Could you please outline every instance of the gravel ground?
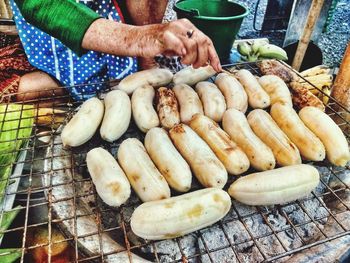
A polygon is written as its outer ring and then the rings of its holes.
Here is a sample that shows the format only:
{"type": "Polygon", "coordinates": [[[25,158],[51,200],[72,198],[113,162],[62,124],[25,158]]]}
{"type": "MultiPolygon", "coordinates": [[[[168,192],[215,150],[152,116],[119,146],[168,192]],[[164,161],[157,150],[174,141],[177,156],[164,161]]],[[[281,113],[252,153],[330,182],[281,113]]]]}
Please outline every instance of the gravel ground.
{"type": "MultiPolygon", "coordinates": [[[[331,66],[339,66],[347,44],[350,40],[350,0],[340,0],[337,5],[333,18],[328,28],[327,32],[321,34],[317,43],[323,52],[324,58],[324,64],[331,66]]],[[[253,27],[253,22],[255,7],[257,0],[236,0],[236,2],[243,4],[250,10],[250,13],[244,20],[237,38],[245,39],[250,38],[265,37],[269,38],[270,42],[280,46],[282,46],[284,38],[285,31],[280,31],[265,33],[260,33],[259,31],[255,31],[253,27]]],[[[267,0],[261,0],[259,5],[256,23],[256,28],[260,30],[262,23],[267,4],[267,0]]],[[[166,20],[170,20],[174,19],[175,15],[171,8],[171,7],[176,0],[170,0],[169,8],[166,15],[166,20]]]]}

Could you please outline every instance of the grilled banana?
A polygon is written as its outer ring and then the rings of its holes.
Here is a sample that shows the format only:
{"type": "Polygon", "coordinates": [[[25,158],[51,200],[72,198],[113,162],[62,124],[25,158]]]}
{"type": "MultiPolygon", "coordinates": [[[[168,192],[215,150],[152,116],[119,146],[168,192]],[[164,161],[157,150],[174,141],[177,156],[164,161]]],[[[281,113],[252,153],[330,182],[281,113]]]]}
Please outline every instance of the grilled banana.
{"type": "Polygon", "coordinates": [[[102,120],[104,111],[104,103],[97,98],[91,98],[84,102],[79,110],[67,124],[64,128],[61,134],[61,138],[64,146],[69,146],[74,147],[79,146],[83,144],[92,138],[99,126],[102,120]]]}
{"type": "Polygon", "coordinates": [[[149,130],[146,135],[144,143],[148,153],[160,172],[165,178],[170,186],[177,191],[182,192],[186,192],[190,189],[192,180],[192,174],[189,166],[173,145],[166,131],[161,128],[156,127],[149,130]]]}
{"type": "Polygon", "coordinates": [[[269,106],[270,106],[270,98],[269,96],[260,85],[254,75],[249,71],[245,69],[240,69],[236,74],[237,77],[239,81],[243,86],[248,96],[248,100],[249,104],[252,108],[265,108],[269,106]]]}
{"type": "Polygon", "coordinates": [[[183,157],[184,157],[190,166],[194,174],[200,183],[205,187],[210,187],[223,188],[227,181],[227,172],[224,166],[205,142],[188,126],[184,124],[180,124],[173,127],[169,132],[171,138],[174,144],[183,157]]]}
{"type": "Polygon", "coordinates": [[[288,137],[298,148],[301,154],[305,159],[315,161],[322,161],[325,157],[325,150],[324,146],[321,141],[317,138],[315,134],[310,131],[301,120],[295,110],[289,106],[279,103],[277,103],[272,105],[270,113],[272,117],[277,124],[284,132],[288,137]]]}
{"type": "Polygon", "coordinates": [[[228,109],[232,108],[236,109],[245,113],[248,107],[248,96],[240,82],[233,76],[226,73],[219,73],[215,79],[215,83],[218,87],[224,96],[226,101],[226,104],[228,109]]]}
{"type": "Polygon", "coordinates": [[[201,81],[204,81],[216,74],[216,72],[209,64],[208,66],[202,67],[195,69],[191,66],[189,66],[181,70],[175,74],[173,80],[174,84],[186,84],[191,86],[201,81]]]}
{"type": "Polygon", "coordinates": [[[226,104],[224,96],[222,94],[215,84],[208,82],[199,82],[198,84],[197,82],[195,89],[201,100],[203,106],[204,112],[204,114],[213,120],[217,122],[221,122],[222,118],[223,115],[226,110],[226,104]]]}
{"type": "Polygon", "coordinates": [[[120,144],[117,155],[119,163],[127,176],[133,189],[143,202],[164,199],[170,197],[170,189],[165,179],[155,166],[142,143],[137,138],[130,138],[125,140],[120,144]]]}
{"type": "Polygon", "coordinates": [[[237,175],[242,173],[248,170],[250,164],[248,159],[244,152],[232,141],[227,133],[219,127],[219,125],[209,118],[203,115],[196,114],[192,119],[189,124],[192,129],[205,141],[224,165],[229,174],[237,175]]]}
{"type": "Polygon", "coordinates": [[[282,130],[280,129],[272,118],[265,110],[257,109],[250,112],[247,118],[250,126],[254,132],[267,146],[271,148],[277,162],[281,166],[285,166],[297,164],[301,164],[301,159],[299,151],[296,146],[292,143],[282,130]]]}
{"type": "Polygon", "coordinates": [[[202,114],[204,114],[203,107],[201,102],[197,94],[191,87],[186,84],[177,84],[173,89],[174,92],[179,103],[180,109],[180,116],[181,122],[186,123],[190,121],[193,115],[197,113],[202,114]]]}
{"type": "Polygon", "coordinates": [[[130,184],[125,174],[118,164],[115,158],[107,151],[100,147],[99,148],[95,148],[89,151],[86,158],[87,167],[98,194],[104,202],[111,206],[119,206],[126,202],[129,197],[131,192],[130,188],[130,184]]]}
{"type": "Polygon", "coordinates": [[[182,236],[213,224],[218,221],[226,215],[230,209],[231,205],[231,200],[229,195],[223,190],[214,188],[209,188],[200,190],[163,200],[148,202],[137,207],[132,215],[130,224],[132,230],[136,235],[145,239],[153,240],[170,239],[182,236]]]}
{"type": "Polygon", "coordinates": [[[231,196],[242,203],[249,205],[271,205],[287,203],[306,196],[319,184],[319,174],[316,168],[310,165],[302,164],[294,165],[263,172],[255,173],[242,177],[237,180],[229,187],[228,191],[231,196]]]}
{"type": "Polygon", "coordinates": [[[150,129],[157,126],[160,124],[158,116],[153,106],[153,101],[155,96],[155,92],[153,86],[148,85],[137,88],[134,92],[131,99],[133,117],[137,126],[142,132],[146,132],[150,129]]]}
{"type": "Polygon", "coordinates": [[[273,153],[270,148],[263,143],[253,132],[249,125],[247,120],[244,114],[236,109],[230,109],[225,112],[222,123],[224,130],[228,133],[231,138],[244,152],[247,156],[251,164],[255,169],[260,170],[267,170],[275,168],[275,159],[273,153]]]}
{"type": "Polygon", "coordinates": [[[120,82],[118,86],[111,88],[114,89],[119,89],[125,91],[128,95],[132,94],[137,88],[147,85],[152,85],[150,86],[157,87],[164,86],[170,83],[173,79],[173,75],[171,71],[167,69],[155,68],[137,72],[126,77],[120,82]]]}
{"type": "Polygon", "coordinates": [[[349,148],[347,141],[343,133],[336,123],[325,113],[319,109],[315,107],[305,107],[299,112],[299,116],[304,123],[312,132],[318,136],[324,145],[326,149],[327,159],[333,164],[339,166],[345,166],[350,159],[350,155],[349,148]]]}
{"type": "Polygon", "coordinates": [[[169,89],[165,87],[160,87],[162,88],[157,89],[157,93],[156,100],[157,109],[161,125],[165,128],[168,129],[172,128],[175,125],[180,123],[180,119],[179,108],[177,100],[173,91],[173,90],[169,89]]]}
{"type": "Polygon", "coordinates": [[[128,129],[131,117],[131,104],[129,96],[124,92],[120,90],[115,90],[108,92],[104,100],[105,108],[105,112],[104,116],[100,130],[101,138],[109,142],[112,142],[120,138],[126,131],[128,129]]]}
{"type": "Polygon", "coordinates": [[[267,92],[270,97],[271,104],[277,103],[278,102],[285,103],[291,106],[292,107],[293,106],[292,101],[291,93],[290,93],[289,89],[283,80],[277,76],[271,75],[265,75],[261,77],[260,77],[258,81],[262,88],[267,92]]]}

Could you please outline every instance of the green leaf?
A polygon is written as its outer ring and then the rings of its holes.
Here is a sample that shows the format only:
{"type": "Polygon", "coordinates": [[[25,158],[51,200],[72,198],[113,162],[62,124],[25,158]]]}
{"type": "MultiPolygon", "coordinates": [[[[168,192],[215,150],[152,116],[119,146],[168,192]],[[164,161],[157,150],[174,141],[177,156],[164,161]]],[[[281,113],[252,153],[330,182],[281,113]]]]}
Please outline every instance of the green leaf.
{"type": "Polygon", "coordinates": [[[14,262],[19,258],[20,258],[22,253],[21,250],[22,249],[14,248],[4,248],[0,249],[0,262],[3,263],[10,263],[14,262]],[[6,255],[1,255],[4,254],[6,255]]]}
{"type": "Polygon", "coordinates": [[[17,207],[10,211],[7,211],[3,213],[0,224],[0,236],[2,236],[4,231],[6,231],[12,223],[13,221],[20,211],[21,206],[17,206],[17,207]]]}
{"type": "Polygon", "coordinates": [[[19,151],[22,145],[27,141],[31,134],[34,121],[34,116],[35,110],[33,105],[9,104],[1,104],[0,107],[0,181],[0,196],[4,196],[4,190],[6,186],[6,179],[10,176],[13,164],[14,164],[18,156],[19,151]]]}

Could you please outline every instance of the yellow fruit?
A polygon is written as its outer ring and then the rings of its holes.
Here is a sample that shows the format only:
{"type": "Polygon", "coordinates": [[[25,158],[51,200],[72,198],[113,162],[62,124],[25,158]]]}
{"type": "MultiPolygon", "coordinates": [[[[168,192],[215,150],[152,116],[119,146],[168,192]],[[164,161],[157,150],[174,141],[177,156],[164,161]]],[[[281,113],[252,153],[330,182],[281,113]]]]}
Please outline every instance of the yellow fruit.
{"type": "Polygon", "coordinates": [[[331,71],[330,70],[327,66],[323,65],[319,65],[308,69],[301,72],[300,73],[301,76],[306,77],[313,76],[321,74],[327,74],[331,71]]]}

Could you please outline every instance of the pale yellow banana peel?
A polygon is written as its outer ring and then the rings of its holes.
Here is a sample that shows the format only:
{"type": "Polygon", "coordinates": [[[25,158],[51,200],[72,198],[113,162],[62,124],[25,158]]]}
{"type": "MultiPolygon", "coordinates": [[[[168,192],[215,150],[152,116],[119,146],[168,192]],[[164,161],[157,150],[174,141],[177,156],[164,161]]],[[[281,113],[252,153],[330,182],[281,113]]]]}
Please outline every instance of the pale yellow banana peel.
{"type": "Polygon", "coordinates": [[[301,76],[306,77],[318,75],[323,74],[329,74],[330,70],[330,68],[324,65],[319,65],[308,69],[301,72],[300,73],[301,76]]]}
{"type": "Polygon", "coordinates": [[[333,76],[328,74],[320,74],[318,75],[303,77],[307,80],[313,83],[314,82],[324,82],[331,81],[333,80],[333,76]]]}
{"type": "Polygon", "coordinates": [[[327,105],[329,101],[329,97],[331,93],[331,88],[329,86],[325,86],[322,91],[326,94],[318,93],[321,94],[322,94],[322,100],[325,105],[327,105]]]}
{"type": "Polygon", "coordinates": [[[64,110],[49,108],[37,108],[35,113],[36,113],[35,123],[39,126],[51,127],[56,128],[60,126],[64,121],[66,113],[64,110]]]}

